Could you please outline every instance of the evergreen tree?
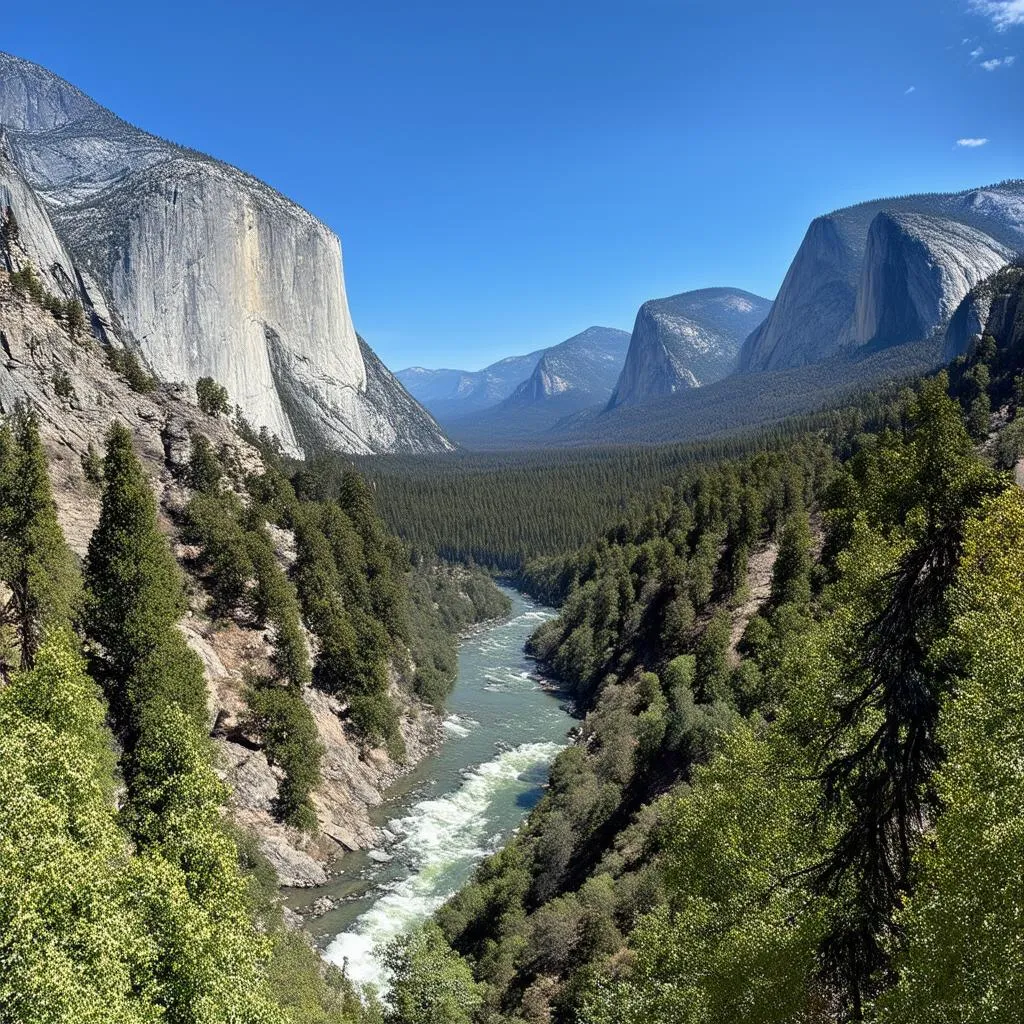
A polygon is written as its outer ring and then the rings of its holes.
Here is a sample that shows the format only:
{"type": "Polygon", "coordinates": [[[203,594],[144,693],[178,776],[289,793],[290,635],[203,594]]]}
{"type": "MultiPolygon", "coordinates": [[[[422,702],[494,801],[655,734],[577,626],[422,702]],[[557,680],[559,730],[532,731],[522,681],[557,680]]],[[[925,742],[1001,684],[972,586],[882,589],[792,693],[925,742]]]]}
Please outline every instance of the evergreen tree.
{"type": "Polygon", "coordinates": [[[104,676],[120,726],[137,728],[142,707],[151,697],[176,702],[198,723],[206,714],[205,686],[197,656],[187,646],[176,625],[186,607],[180,574],[167,541],[157,526],[155,499],[132,447],[132,433],[118,422],[108,431],[104,473],[104,491],[99,522],[90,542],[85,565],[87,634],[100,648],[104,676]]]}
{"type": "Polygon", "coordinates": [[[812,565],[811,552],[811,538],[807,515],[803,510],[794,513],[787,518],[780,537],[778,553],[772,573],[770,603],[775,607],[789,603],[806,604],[811,597],[810,574],[812,565]]]}
{"type": "Polygon", "coordinates": [[[11,595],[5,610],[5,620],[16,628],[18,636],[15,664],[25,668],[30,667],[47,628],[70,624],[79,602],[81,583],[74,557],[67,545],[57,519],[45,454],[37,425],[32,416],[22,415],[16,419],[13,432],[6,423],[0,433],[0,577],[10,590],[11,595]]]}

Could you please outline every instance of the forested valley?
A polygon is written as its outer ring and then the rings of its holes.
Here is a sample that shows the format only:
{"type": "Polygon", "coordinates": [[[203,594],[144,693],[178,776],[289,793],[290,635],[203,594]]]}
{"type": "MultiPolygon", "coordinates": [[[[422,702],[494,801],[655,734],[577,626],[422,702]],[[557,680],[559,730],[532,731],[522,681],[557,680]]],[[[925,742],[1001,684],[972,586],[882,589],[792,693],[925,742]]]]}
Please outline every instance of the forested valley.
{"type": "Polygon", "coordinates": [[[101,453],[91,448],[83,469],[102,498],[98,522],[81,563],[66,544],[59,523],[43,444],[34,414],[21,410],[0,428],[0,578],[4,587],[0,698],[0,1020],[25,1024],[63,1020],[126,1022],[340,1022],[378,1019],[379,1004],[362,1000],[340,970],[325,965],[302,933],[284,925],[275,872],[252,835],[232,823],[222,768],[213,750],[204,664],[177,625],[201,593],[212,629],[233,621],[267,632],[272,654],[249,673],[242,728],[278,771],[276,815],[299,833],[318,828],[310,795],[321,781],[321,746],[305,694],[311,687],[334,696],[356,741],[404,756],[397,721],[406,701],[440,709],[455,678],[456,638],[471,623],[507,613],[507,598],[484,576],[422,560],[413,567],[406,548],[378,520],[367,486],[353,472],[345,475],[338,500],[324,501],[294,488],[269,450],[262,472],[245,474],[232,455],[196,432],[180,483],[189,497],[174,525],[164,521],[127,426],[114,422],[101,453]],[[173,555],[168,528],[186,545],[183,566],[173,555]],[[282,558],[283,538],[294,537],[293,558],[282,558]]]}
{"type": "Polygon", "coordinates": [[[520,578],[562,609],[531,641],[536,658],[574,695],[582,720],[576,741],[554,761],[547,793],[522,829],[425,928],[388,951],[396,982],[388,998],[394,1021],[574,1022],[592,1024],[747,1021],[1012,1022],[1024,1015],[1019,907],[1024,861],[1024,687],[1024,496],[1009,471],[1024,453],[1024,333],[1021,272],[1009,270],[1002,282],[1019,311],[1002,336],[986,336],[947,371],[807,430],[795,426],[783,443],[759,438],[745,455],[699,461],[577,551],[526,561],[520,578]]]}
{"type": "MultiPolygon", "coordinates": [[[[84,560],[74,556],[61,531],[40,426],[31,410],[14,411],[0,431],[0,576],[6,592],[0,646],[0,1020],[14,1022],[371,1022],[394,1024],[585,1024],[746,1021],[1017,1022],[1024,1012],[1019,894],[1024,865],[1024,687],[1024,497],[1012,474],[1024,453],[1024,272],[1010,269],[999,283],[1019,312],[942,373],[752,435],[676,448],[453,459],[446,475],[394,460],[366,479],[343,459],[293,463],[239,420],[258,469],[196,429],[176,481],[183,502],[159,506],[131,430],[117,421],[81,462],[100,509],[84,560]],[[560,611],[531,637],[530,652],[574,702],[580,725],[523,826],[430,921],[382,951],[392,980],[384,992],[362,991],[284,922],[275,871],[251,835],[232,823],[228,789],[214,750],[204,665],[179,625],[191,615],[264,632],[271,652],[247,674],[241,730],[276,770],[275,816],[296,833],[314,832],[322,753],[308,695],[328,694],[356,742],[403,761],[402,717],[410,706],[442,709],[455,676],[457,635],[470,624],[507,613],[508,601],[477,564],[506,575],[560,611]]],[[[227,399],[206,379],[197,396],[211,420],[226,416],[227,399]]]]}

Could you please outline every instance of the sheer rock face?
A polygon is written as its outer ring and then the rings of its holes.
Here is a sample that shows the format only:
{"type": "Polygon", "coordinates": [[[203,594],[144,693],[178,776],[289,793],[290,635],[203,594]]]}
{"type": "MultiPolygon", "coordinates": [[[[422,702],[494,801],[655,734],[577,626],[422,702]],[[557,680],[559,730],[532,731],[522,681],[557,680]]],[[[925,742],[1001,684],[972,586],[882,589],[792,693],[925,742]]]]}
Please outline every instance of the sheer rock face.
{"type": "Polygon", "coordinates": [[[1016,181],[955,194],[936,194],[875,201],[840,210],[813,221],[792,263],[769,316],[743,343],[738,368],[751,372],[783,369],[821,361],[845,348],[869,344],[880,346],[918,341],[944,325],[972,285],[1024,248],[1024,182],[1016,181]]]}
{"type": "Polygon", "coordinates": [[[12,155],[27,183],[42,198],[79,272],[98,283],[95,304],[105,305],[116,337],[137,348],[160,379],[193,384],[200,375],[221,381],[255,426],[271,429],[293,453],[324,447],[362,453],[402,450],[445,450],[452,447],[430,417],[416,416],[414,424],[393,419],[412,407],[394,377],[379,385],[375,401],[368,396],[367,368],[349,311],[338,238],[316,218],[256,179],[203,155],[163,141],[125,123],[49,72],[16,58],[0,55],[0,116],[12,155]]]}
{"type": "Polygon", "coordinates": [[[771,301],[740,289],[714,288],[688,292],[643,303],[637,315],[625,363],[609,407],[636,405],[719,380],[734,369],[742,340],[770,313],[771,301]]]}
{"type": "Polygon", "coordinates": [[[881,213],[871,222],[853,324],[853,345],[886,346],[924,337],[936,326],[947,322],[969,290],[1008,262],[1014,253],[984,233],[961,223],[925,215],[881,213]]]}

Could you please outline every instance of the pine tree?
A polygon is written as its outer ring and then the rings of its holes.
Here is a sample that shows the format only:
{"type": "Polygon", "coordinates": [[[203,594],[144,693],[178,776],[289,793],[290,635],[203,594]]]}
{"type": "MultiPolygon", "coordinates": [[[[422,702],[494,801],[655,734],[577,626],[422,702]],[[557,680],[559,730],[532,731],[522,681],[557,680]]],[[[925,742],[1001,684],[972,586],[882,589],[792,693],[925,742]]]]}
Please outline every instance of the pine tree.
{"type": "Polygon", "coordinates": [[[15,421],[14,431],[6,424],[0,436],[0,577],[12,592],[4,612],[4,621],[15,626],[18,636],[17,664],[28,669],[48,628],[70,624],[80,598],[81,581],[73,555],[67,546],[57,519],[45,454],[37,425],[33,417],[24,414],[15,421]]]}
{"type": "Polygon", "coordinates": [[[121,728],[136,726],[142,710],[150,698],[175,701],[196,721],[205,714],[205,691],[201,668],[175,625],[186,607],[180,574],[167,542],[157,527],[155,500],[132,446],[131,432],[117,422],[108,431],[104,473],[105,484],[100,519],[89,545],[84,576],[87,588],[85,621],[88,635],[101,649],[103,672],[121,728]]]}

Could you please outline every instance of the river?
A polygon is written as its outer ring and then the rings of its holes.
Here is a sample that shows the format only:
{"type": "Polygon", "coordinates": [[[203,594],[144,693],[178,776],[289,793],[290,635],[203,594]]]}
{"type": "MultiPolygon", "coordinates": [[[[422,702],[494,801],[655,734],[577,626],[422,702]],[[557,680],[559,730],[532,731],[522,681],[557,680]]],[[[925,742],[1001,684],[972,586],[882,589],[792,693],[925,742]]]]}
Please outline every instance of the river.
{"type": "Polygon", "coordinates": [[[524,654],[525,639],[554,612],[509,589],[513,607],[509,618],[473,631],[460,644],[457,681],[448,704],[443,745],[390,790],[375,817],[394,838],[385,849],[391,860],[380,864],[365,853],[346,854],[338,864],[340,875],[314,893],[341,901],[335,909],[309,924],[327,959],[342,966],[355,982],[381,983],[383,974],[374,952],[380,945],[421,923],[471,877],[479,862],[502,845],[541,796],[551,760],[564,745],[572,722],[564,701],[537,682],[534,665],[524,654]]]}

